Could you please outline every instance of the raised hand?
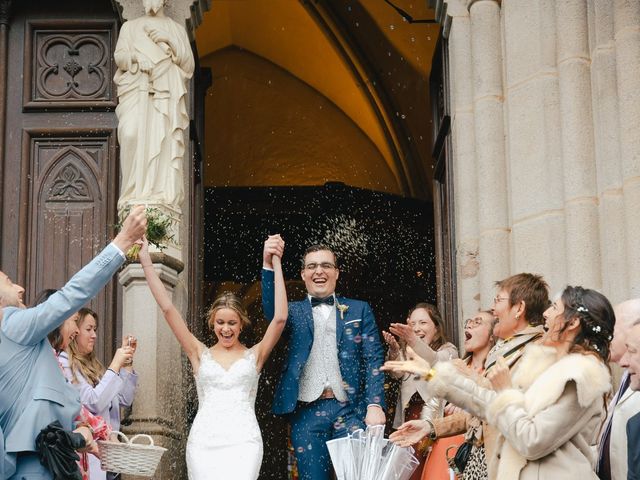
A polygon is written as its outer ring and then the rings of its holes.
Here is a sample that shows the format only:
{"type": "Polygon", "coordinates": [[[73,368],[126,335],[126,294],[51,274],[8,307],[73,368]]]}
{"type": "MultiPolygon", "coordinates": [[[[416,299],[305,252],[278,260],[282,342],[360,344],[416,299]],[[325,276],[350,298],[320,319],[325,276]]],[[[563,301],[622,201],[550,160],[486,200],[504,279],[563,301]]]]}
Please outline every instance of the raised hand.
{"type": "Polygon", "coordinates": [[[110,369],[117,373],[126,365],[132,361],[133,355],[133,349],[129,346],[125,346],[117,349],[109,368],[110,369]]]}
{"type": "Polygon", "coordinates": [[[487,376],[494,390],[499,391],[507,389],[512,387],[510,370],[508,365],[504,358],[505,357],[499,357],[493,367],[489,369],[487,376]]]}
{"type": "Polygon", "coordinates": [[[410,347],[414,347],[419,338],[415,333],[412,327],[404,323],[392,323],[389,328],[390,332],[395,335],[404,340],[410,347]]]}
{"type": "Polygon", "coordinates": [[[389,436],[389,440],[402,447],[408,447],[418,442],[431,433],[431,425],[423,420],[412,420],[404,423],[394,432],[389,436]]]}
{"type": "Polygon", "coordinates": [[[284,251],[284,239],[278,234],[268,236],[264,243],[263,256],[263,268],[273,269],[272,256],[275,255],[282,258],[284,251]]]}
{"type": "Polygon", "coordinates": [[[427,376],[431,369],[431,365],[421,357],[416,354],[412,348],[408,346],[407,349],[407,360],[403,361],[387,361],[381,368],[381,370],[402,373],[404,372],[413,374],[423,378],[427,376]]]}
{"type": "Polygon", "coordinates": [[[113,243],[123,252],[127,252],[129,249],[135,242],[140,240],[146,231],[147,225],[147,220],[144,206],[139,205],[139,206],[134,207],[124,221],[121,229],[117,236],[114,238],[113,243]]]}

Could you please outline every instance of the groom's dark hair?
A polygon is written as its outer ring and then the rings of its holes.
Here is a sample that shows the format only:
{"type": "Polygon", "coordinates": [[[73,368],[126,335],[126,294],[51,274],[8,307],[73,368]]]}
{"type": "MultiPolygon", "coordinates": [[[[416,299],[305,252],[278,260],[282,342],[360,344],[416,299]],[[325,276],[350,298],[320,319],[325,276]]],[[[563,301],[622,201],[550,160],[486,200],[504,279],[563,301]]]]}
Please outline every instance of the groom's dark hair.
{"type": "Polygon", "coordinates": [[[334,250],[330,247],[324,244],[315,244],[308,247],[303,254],[301,259],[301,263],[303,270],[305,267],[305,260],[307,255],[314,252],[321,251],[328,251],[332,253],[334,257],[335,261],[336,267],[338,267],[338,257],[334,250]]]}

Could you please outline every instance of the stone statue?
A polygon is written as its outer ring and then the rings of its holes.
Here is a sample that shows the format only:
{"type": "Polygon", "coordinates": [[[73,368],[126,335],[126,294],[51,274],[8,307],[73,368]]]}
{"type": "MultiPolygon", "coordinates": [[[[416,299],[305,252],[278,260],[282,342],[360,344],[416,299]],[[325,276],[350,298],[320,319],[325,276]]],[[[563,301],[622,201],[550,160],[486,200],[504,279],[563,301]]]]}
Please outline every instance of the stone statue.
{"type": "Polygon", "coordinates": [[[142,0],[145,11],[144,16],[125,22],[122,26],[114,55],[118,69],[114,77],[119,101],[116,112],[119,121],[118,128],[122,181],[118,209],[133,203],[161,203],[180,209],[183,198],[183,160],[185,149],[184,133],[189,124],[187,105],[187,82],[194,72],[194,60],[186,29],[164,14],[165,0],[142,0]]]}

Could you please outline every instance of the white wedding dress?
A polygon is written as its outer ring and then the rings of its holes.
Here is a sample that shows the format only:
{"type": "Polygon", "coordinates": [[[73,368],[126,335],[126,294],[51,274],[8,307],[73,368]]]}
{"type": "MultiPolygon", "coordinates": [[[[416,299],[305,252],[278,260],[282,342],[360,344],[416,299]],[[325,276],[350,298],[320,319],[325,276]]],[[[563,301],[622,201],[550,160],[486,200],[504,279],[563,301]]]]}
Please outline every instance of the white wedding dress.
{"type": "Polygon", "coordinates": [[[227,371],[211,356],[209,349],[205,349],[201,357],[199,370],[195,376],[199,401],[199,408],[189,434],[186,450],[186,457],[189,480],[256,480],[259,474],[263,453],[262,438],[255,414],[255,402],[259,377],[256,367],[256,356],[252,349],[246,351],[244,357],[234,362],[227,371]]]}

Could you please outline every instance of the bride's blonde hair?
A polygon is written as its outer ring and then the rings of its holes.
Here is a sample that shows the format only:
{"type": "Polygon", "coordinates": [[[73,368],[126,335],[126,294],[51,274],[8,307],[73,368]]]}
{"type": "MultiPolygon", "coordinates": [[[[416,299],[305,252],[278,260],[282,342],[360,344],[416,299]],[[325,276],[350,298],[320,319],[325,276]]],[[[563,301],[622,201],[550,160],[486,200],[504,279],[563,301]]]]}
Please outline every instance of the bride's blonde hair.
{"type": "MultiPolygon", "coordinates": [[[[94,387],[99,383],[105,372],[105,368],[95,354],[95,349],[88,354],[84,354],[79,351],[76,339],[74,339],[67,348],[67,352],[69,359],[69,363],[72,374],[72,383],[79,383],[78,374],[83,377],[94,387]]],[[[81,328],[86,318],[90,315],[94,317],[97,327],[98,321],[98,316],[94,311],[88,308],[83,308],[79,310],[75,320],[79,329],[81,328]]]]}
{"type": "Polygon", "coordinates": [[[230,309],[236,312],[240,318],[242,330],[243,329],[251,326],[251,322],[249,318],[246,310],[238,296],[231,292],[224,292],[216,298],[209,309],[207,314],[208,320],[207,322],[210,329],[214,330],[214,321],[215,313],[219,310],[226,308],[230,309]]]}

